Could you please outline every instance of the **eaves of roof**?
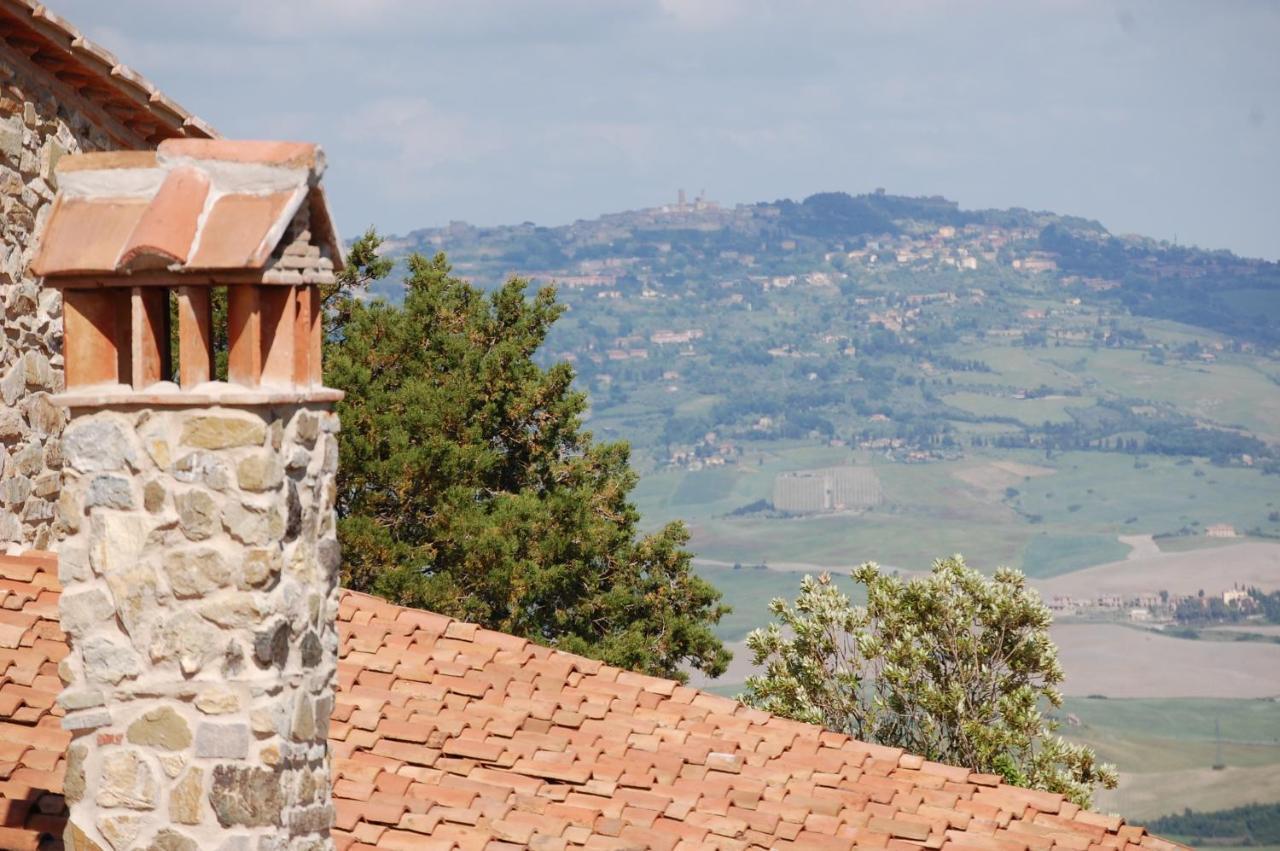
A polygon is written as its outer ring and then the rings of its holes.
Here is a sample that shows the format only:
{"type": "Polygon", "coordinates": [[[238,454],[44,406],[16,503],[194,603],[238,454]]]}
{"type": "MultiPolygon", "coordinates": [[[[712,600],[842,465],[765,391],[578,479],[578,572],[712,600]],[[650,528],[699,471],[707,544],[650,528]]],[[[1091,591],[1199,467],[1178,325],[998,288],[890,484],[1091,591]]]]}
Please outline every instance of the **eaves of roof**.
{"type": "Polygon", "coordinates": [[[138,143],[153,147],[166,138],[218,138],[213,128],[166,95],[139,73],[123,63],[111,52],[87,38],[73,25],[44,5],[33,0],[0,0],[0,41],[105,114],[117,125],[136,138],[116,138],[121,147],[136,147],[138,143]]]}

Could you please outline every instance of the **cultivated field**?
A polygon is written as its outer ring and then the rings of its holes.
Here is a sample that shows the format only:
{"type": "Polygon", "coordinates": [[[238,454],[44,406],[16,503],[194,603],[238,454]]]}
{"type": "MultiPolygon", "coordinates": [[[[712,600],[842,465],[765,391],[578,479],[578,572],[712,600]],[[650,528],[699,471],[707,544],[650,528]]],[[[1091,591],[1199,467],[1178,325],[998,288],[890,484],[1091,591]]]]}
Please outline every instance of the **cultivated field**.
{"type": "Polygon", "coordinates": [[[1064,694],[1083,696],[1098,694],[1119,698],[1198,697],[1258,698],[1280,696],[1280,645],[1271,643],[1195,641],[1117,624],[1059,624],[1051,628],[1066,675],[1064,694]]]}
{"type": "Polygon", "coordinates": [[[1280,800],[1280,762],[1253,767],[1228,767],[1220,771],[1207,767],[1165,772],[1122,772],[1118,789],[1100,792],[1095,799],[1095,809],[1118,813],[1138,823],[1189,808],[1204,811],[1235,808],[1250,803],[1273,803],[1280,800]]]}
{"type": "Polygon", "coordinates": [[[992,494],[998,499],[1007,488],[1019,485],[1029,478],[1051,475],[1057,471],[1053,468],[1005,460],[996,460],[987,462],[980,461],[967,465],[959,465],[950,471],[951,475],[974,488],[992,494]]]}
{"type": "Polygon", "coordinates": [[[1236,634],[1242,633],[1269,636],[1280,638],[1280,624],[1267,624],[1249,622],[1238,624],[1228,624],[1214,627],[1204,631],[1209,634],[1217,633],[1236,634]]]}
{"type": "MultiPolygon", "coordinates": [[[[1138,465],[1125,455],[1098,453],[1045,454],[1023,451],[922,464],[890,463],[877,456],[863,461],[848,449],[781,442],[751,444],[737,465],[698,471],[671,470],[647,474],[636,489],[637,502],[647,528],[678,518],[690,525],[693,549],[700,558],[730,564],[786,563],[836,567],[872,560],[903,569],[925,569],[935,557],[960,552],[982,570],[1002,565],[1017,566],[1033,576],[1045,577],[1124,560],[1134,547],[1122,541],[1225,521],[1243,529],[1275,527],[1268,517],[1280,508],[1276,480],[1254,469],[1213,467],[1206,462],[1149,457],[1138,465]],[[775,476],[788,472],[869,462],[881,483],[883,502],[861,513],[802,517],[734,516],[735,509],[772,497],[775,476]]],[[[1159,549],[1204,544],[1205,538],[1158,538],[1159,549]]]]}
{"type": "Polygon", "coordinates": [[[1098,794],[1097,807],[1143,822],[1188,807],[1199,809],[1225,808],[1280,799],[1280,704],[1267,700],[1191,699],[1133,699],[1127,700],[1068,698],[1061,714],[1074,722],[1060,730],[1067,738],[1089,745],[1105,760],[1117,765],[1122,776],[1119,789],[1098,794]],[[1226,768],[1215,771],[1212,767],[1220,762],[1226,768]]]}
{"type": "Polygon", "coordinates": [[[1036,582],[1042,594],[1090,598],[1105,594],[1151,593],[1164,589],[1173,594],[1219,593],[1236,585],[1255,586],[1268,591],[1280,589],[1280,543],[1249,541],[1226,546],[1183,552],[1170,552],[1129,559],[1073,572],[1036,582]]]}

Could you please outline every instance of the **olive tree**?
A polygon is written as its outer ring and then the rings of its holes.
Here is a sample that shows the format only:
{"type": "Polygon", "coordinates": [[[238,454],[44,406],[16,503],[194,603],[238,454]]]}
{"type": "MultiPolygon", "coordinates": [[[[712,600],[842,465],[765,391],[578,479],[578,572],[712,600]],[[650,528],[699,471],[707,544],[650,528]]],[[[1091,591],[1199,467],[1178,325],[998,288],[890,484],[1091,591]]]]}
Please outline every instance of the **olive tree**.
{"type": "Polygon", "coordinates": [[[805,578],[795,603],[775,598],[770,607],[777,621],[750,634],[746,643],[763,672],[748,678],[742,701],[754,707],[844,732],[864,740],[902,748],[930,759],[1001,775],[1015,785],[1063,793],[1077,804],[1088,805],[1095,786],[1115,787],[1114,768],[1098,762],[1093,751],[1055,736],[1057,724],[1045,711],[1061,706],[1063,671],[1049,633],[1051,615],[1019,571],[999,569],[991,579],[966,566],[960,555],[936,561],[929,575],[903,580],[870,563],[857,567],[852,577],[866,589],[866,606],[855,606],[827,575],[805,578]]]}

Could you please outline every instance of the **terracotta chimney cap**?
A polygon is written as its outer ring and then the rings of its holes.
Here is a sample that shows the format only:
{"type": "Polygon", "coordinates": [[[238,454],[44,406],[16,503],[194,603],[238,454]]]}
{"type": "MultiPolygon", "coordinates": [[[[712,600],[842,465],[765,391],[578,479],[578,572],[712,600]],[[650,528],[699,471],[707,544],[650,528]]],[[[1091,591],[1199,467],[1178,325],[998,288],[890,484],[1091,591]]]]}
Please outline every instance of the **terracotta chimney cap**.
{"type": "Polygon", "coordinates": [[[189,273],[263,272],[273,257],[299,209],[307,203],[313,211],[310,240],[327,254],[335,271],[342,269],[342,249],[318,182],[324,170],[324,152],[315,144],[297,142],[172,139],[162,142],[156,152],[114,152],[65,156],[58,164],[59,191],[30,270],[58,287],[62,278],[93,276],[92,285],[123,284],[134,271],[164,269],[180,278],[189,273]]]}

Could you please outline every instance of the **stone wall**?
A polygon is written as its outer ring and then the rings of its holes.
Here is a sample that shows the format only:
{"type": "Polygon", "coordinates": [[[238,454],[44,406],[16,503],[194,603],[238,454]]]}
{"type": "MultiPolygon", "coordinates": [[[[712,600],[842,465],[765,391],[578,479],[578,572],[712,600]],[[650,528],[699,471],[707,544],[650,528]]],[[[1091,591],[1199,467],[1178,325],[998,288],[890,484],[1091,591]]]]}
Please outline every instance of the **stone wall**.
{"type": "Polygon", "coordinates": [[[108,136],[62,92],[55,93],[50,84],[0,42],[0,332],[0,550],[48,549],[55,510],[60,462],[58,440],[66,415],[49,401],[49,393],[61,390],[60,299],[54,290],[42,290],[26,272],[34,247],[34,237],[47,215],[56,188],[53,172],[58,159],[66,153],[112,148],[108,136]]]}
{"type": "Polygon", "coordinates": [[[329,411],[297,406],[244,408],[120,409],[76,413],[60,441],[65,473],[59,511],[66,536],[60,545],[61,619],[73,652],[63,664],[65,726],[73,732],[65,790],[71,816],[66,839],[68,848],[258,851],[330,848],[330,778],[326,742],[337,662],[338,549],[334,526],[337,416],[329,411]]]}

